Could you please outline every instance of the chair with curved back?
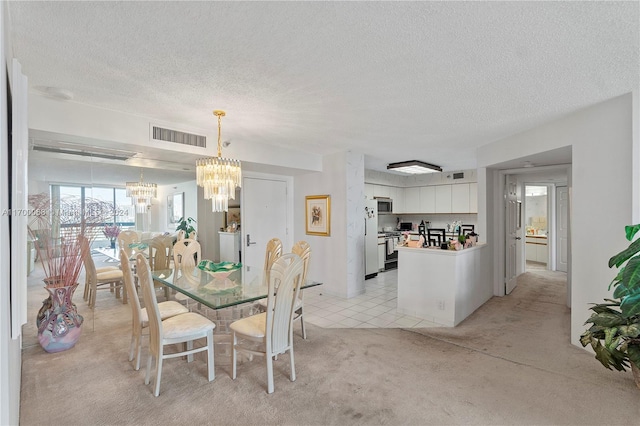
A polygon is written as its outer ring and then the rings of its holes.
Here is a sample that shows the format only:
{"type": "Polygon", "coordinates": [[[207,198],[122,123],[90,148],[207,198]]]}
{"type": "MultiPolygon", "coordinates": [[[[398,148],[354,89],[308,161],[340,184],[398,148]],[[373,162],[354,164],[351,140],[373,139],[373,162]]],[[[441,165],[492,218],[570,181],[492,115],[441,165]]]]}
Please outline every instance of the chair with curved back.
{"type": "Polygon", "coordinates": [[[266,245],[265,255],[264,272],[263,279],[265,284],[267,284],[269,280],[269,273],[273,264],[282,254],[282,243],[280,239],[276,238],[272,238],[266,245]]]}
{"type": "Polygon", "coordinates": [[[446,242],[446,230],[443,228],[427,228],[427,246],[434,246],[439,247],[446,242]]]}
{"type": "MultiPolygon", "coordinates": [[[[297,241],[292,248],[292,252],[300,257],[303,262],[303,270],[301,286],[303,285],[306,280],[311,251],[310,245],[305,241],[297,241]]],[[[304,292],[301,289],[298,294],[298,297],[295,302],[295,312],[294,321],[300,320],[301,325],[302,337],[306,340],[306,330],[303,317],[304,310],[303,297],[304,292]]],[[[267,299],[262,299],[257,302],[263,309],[267,308],[267,299]]]]}
{"type": "Polygon", "coordinates": [[[149,241],[149,264],[152,271],[156,270],[169,269],[170,267],[170,258],[168,254],[168,248],[163,238],[159,237],[155,237],[149,241]]]}
{"type": "MultiPolygon", "coordinates": [[[[85,270],[85,283],[83,295],[83,299],[86,301],[88,300],[90,291],[89,277],[85,270]]],[[[120,271],[120,268],[117,266],[105,266],[101,267],[96,267],[96,274],[99,274],[110,271],[120,271]]],[[[91,250],[89,246],[89,242],[87,237],[83,236],[79,236],[80,244],[85,247],[81,249],[84,257],[84,253],[85,249],[90,255],[91,250]]]]}
{"type": "MultiPolygon", "coordinates": [[[[123,271],[119,269],[98,272],[88,246],[88,241],[84,240],[80,243],[84,245],[82,251],[82,258],[85,269],[87,292],[87,298],[89,307],[94,308],[95,306],[97,289],[103,289],[106,284],[110,286],[105,288],[114,291],[115,289],[116,298],[120,298],[120,290],[124,288],[123,277],[123,271]]],[[[127,293],[123,291],[122,299],[125,304],[127,303],[127,293]]]]}
{"type": "MultiPolygon", "coordinates": [[[[142,308],[140,302],[134,281],[131,265],[125,251],[121,250],[120,256],[124,279],[125,288],[129,299],[132,312],[132,330],[129,354],[129,361],[133,360],[135,354],[135,370],[139,370],[142,338],[144,329],[148,328],[149,322],[148,312],[146,308],[142,308]]],[[[179,303],[172,301],[158,303],[158,307],[161,320],[163,320],[183,313],[187,313],[189,310],[179,303]]]]}
{"type": "Polygon", "coordinates": [[[215,324],[203,316],[192,312],[184,313],[162,320],[152,280],[150,266],[143,254],[137,254],[136,262],[139,280],[143,293],[149,320],[149,352],[146,369],[145,384],[150,384],[152,358],[156,359],[154,395],[159,396],[163,363],[164,359],[187,356],[187,362],[192,362],[194,353],[207,351],[207,358],[208,380],[211,381],[215,378],[213,329],[215,329],[215,324]],[[164,345],[184,344],[186,348],[181,352],[164,353],[164,345]],[[206,337],[206,346],[194,348],[193,341],[206,337]]]}
{"type": "MultiPolygon", "coordinates": [[[[292,248],[292,253],[296,254],[303,260],[303,271],[300,286],[304,284],[306,280],[311,251],[310,245],[305,241],[297,241],[292,248]]],[[[306,340],[306,330],[303,317],[304,310],[303,301],[303,296],[304,292],[301,289],[298,293],[298,297],[295,302],[295,312],[294,321],[300,320],[302,333],[302,337],[306,340]]]]}
{"type": "Polygon", "coordinates": [[[197,266],[198,263],[201,257],[201,247],[197,240],[187,239],[178,240],[173,247],[173,254],[174,268],[178,268],[180,266],[197,266]]]}
{"type": "MultiPolygon", "coordinates": [[[[181,239],[174,244],[173,251],[173,257],[174,269],[177,269],[181,267],[197,266],[201,258],[201,246],[197,241],[190,239],[181,239]]],[[[189,309],[189,302],[190,298],[181,293],[177,292],[173,297],[180,302],[184,302],[189,309]]]]}
{"type": "Polygon", "coordinates": [[[289,351],[291,371],[290,375],[291,381],[295,381],[295,368],[293,348],[293,322],[295,301],[298,297],[303,271],[303,262],[298,255],[291,253],[280,256],[273,264],[269,274],[267,306],[266,312],[255,315],[233,322],[230,326],[233,334],[232,377],[235,381],[237,373],[237,362],[238,352],[254,355],[265,356],[267,371],[267,393],[273,393],[274,389],[273,370],[273,358],[278,355],[289,351]]]}
{"type": "Polygon", "coordinates": [[[133,230],[124,230],[119,233],[117,239],[119,249],[127,254],[127,257],[131,257],[133,253],[133,248],[130,247],[131,244],[140,242],[140,240],[138,232],[133,230]]]}

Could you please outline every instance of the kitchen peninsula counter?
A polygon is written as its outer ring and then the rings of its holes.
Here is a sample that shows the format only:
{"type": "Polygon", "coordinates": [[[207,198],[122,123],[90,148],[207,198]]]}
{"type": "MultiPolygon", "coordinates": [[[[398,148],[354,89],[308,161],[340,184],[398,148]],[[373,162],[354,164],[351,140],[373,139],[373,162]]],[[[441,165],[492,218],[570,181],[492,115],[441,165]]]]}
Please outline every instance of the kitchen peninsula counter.
{"type": "Polygon", "coordinates": [[[476,246],[458,251],[430,248],[398,247],[398,287],[397,310],[404,314],[418,317],[445,326],[454,326],[458,324],[493,296],[493,286],[489,279],[488,249],[486,244],[481,243],[476,246]]]}

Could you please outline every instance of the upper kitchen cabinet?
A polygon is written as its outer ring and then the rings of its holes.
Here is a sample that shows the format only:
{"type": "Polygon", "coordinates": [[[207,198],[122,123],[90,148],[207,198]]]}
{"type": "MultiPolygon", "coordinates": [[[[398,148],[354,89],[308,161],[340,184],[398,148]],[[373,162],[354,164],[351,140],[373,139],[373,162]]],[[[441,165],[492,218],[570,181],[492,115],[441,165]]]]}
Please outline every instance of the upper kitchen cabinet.
{"type": "Polygon", "coordinates": [[[393,203],[393,213],[398,214],[406,212],[405,207],[405,188],[397,187],[392,187],[391,196],[393,203]]]}
{"type": "Polygon", "coordinates": [[[420,207],[419,212],[422,213],[436,213],[436,186],[425,186],[419,188],[419,204],[420,207]]]}
{"type": "Polygon", "coordinates": [[[436,185],[435,188],[435,213],[452,213],[452,203],[451,205],[452,197],[452,185],[436,185]]]}
{"type": "Polygon", "coordinates": [[[390,187],[385,185],[374,185],[374,197],[389,198],[390,198],[390,187]]]}
{"type": "Polygon", "coordinates": [[[373,199],[374,197],[374,185],[372,184],[365,183],[365,189],[364,187],[365,193],[365,195],[367,199],[373,199]]]}
{"type": "Polygon", "coordinates": [[[469,212],[472,213],[476,213],[478,212],[477,193],[477,183],[470,183],[469,186],[469,212]]]}
{"type": "Polygon", "coordinates": [[[404,202],[404,213],[421,213],[420,208],[420,187],[409,187],[404,189],[404,193],[405,197],[404,202]]]}
{"type": "Polygon", "coordinates": [[[465,184],[455,184],[451,186],[451,211],[454,213],[468,213],[470,210],[469,183],[465,184]]]}

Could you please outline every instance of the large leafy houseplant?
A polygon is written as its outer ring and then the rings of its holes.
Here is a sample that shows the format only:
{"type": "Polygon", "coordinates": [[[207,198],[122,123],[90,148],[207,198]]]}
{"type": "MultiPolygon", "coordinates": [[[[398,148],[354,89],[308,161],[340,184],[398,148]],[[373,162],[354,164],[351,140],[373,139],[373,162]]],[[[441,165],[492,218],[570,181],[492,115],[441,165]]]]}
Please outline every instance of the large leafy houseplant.
{"type": "Polygon", "coordinates": [[[605,299],[604,303],[595,304],[589,309],[594,312],[585,324],[591,324],[590,328],[582,334],[580,341],[583,346],[591,345],[595,353],[595,357],[608,369],[614,368],[619,371],[626,371],[624,367],[632,369],[636,383],[640,388],[640,238],[633,240],[640,229],[640,224],[625,227],[627,241],[632,241],[627,248],[609,259],[609,267],[618,267],[618,273],[609,286],[609,290],[614,289],[613,299],[605,299]]]}
{"type": "Polygon", "coordinates": [[[189,238],[189,235],[196,231],[194,226],[192,225],[197,222],[192,218],[191,217],[185,218],[186,217],[181,217],[178,222],[178,227],[177,225],[176,231],[180,231],[181,230],[185,232],[185,238],[189,238]]]}

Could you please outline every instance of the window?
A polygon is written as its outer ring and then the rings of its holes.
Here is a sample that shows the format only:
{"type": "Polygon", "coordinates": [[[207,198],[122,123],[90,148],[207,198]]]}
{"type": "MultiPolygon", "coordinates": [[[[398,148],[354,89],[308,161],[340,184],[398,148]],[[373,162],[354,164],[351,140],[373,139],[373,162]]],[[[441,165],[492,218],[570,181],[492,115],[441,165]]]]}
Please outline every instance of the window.
{"type": "MultiPolygon", "coordinates": [[[[130,198],[126,196],[126,190],[123,188],[63,185],[51,185],[51,197],[54,204],[58,204],[62,200],[71,198],[79,200],[80,206],[83,209],[87,198],[96,199],[109,204],[113,207],[113,217],[109,220],[105,221],[104,225],[111,224],[117,224],[123,229],[134,229],[136,224],[135,222],[136,218],[135,209],[130,198]]],[[[72,216],[65,217],[59,221],[67,227],[76,228],[80,227],[80,216],[75,220],[72,216]]],[[[96,240],[107,240],[97,227],[96,232],[96,240]]],[[[70,214],[63,211],[62,214],[70,214]]],[[[56,232],[60,236],[60,231],[56,232]]]]}

